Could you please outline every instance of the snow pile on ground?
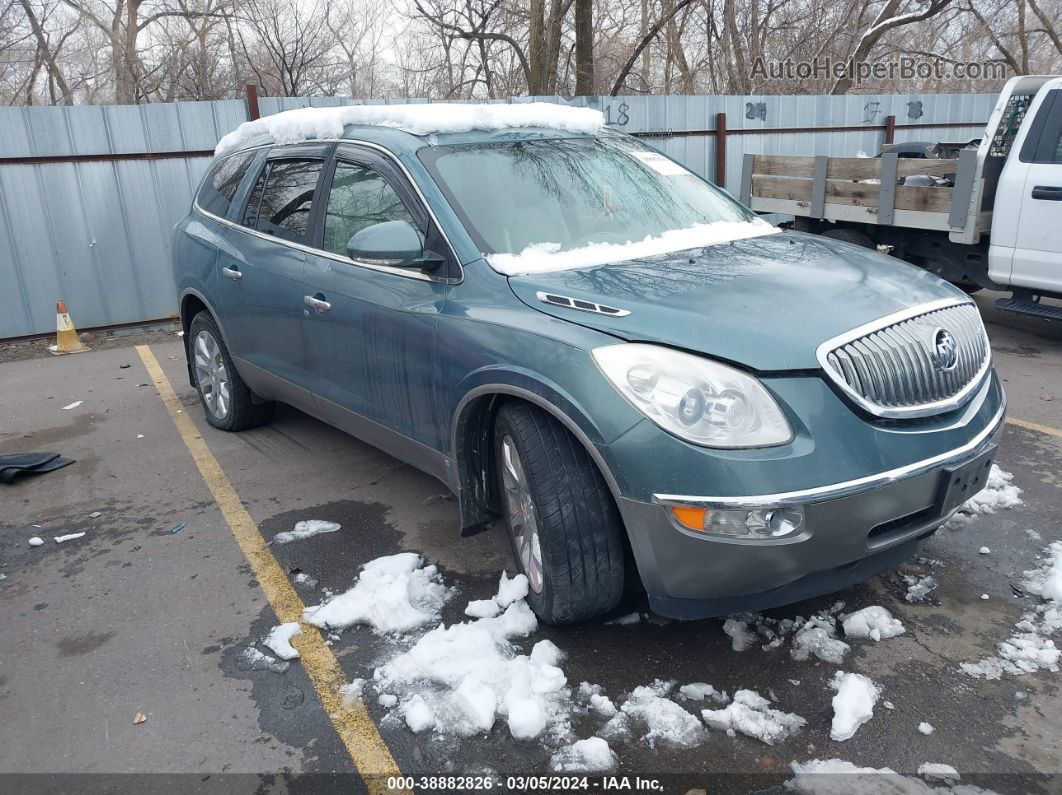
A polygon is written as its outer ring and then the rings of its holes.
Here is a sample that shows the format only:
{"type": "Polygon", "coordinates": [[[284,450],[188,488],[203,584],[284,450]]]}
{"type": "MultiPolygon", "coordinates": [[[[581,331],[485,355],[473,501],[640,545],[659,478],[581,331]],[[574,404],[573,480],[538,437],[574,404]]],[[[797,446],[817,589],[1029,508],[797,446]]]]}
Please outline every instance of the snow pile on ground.
{"type": "Polygon", "coordinates": [[[836,638],[836,625],[833,618],[813,617],[797,632],[793,639],[791,655],[794,660],[805,661],[812,655],[828,663],[839,665],[850,650],[850,645],[836,638]]]}
{"type": "Polygon", "coordinates": [[[804,763],[790,763],[795,777],[784,784],[786,788],[795,792],[817,795],[943,795],[948,792],[957,795],[991,795],[990,791],[975,786],[958,784],[951,786],[952,782],[958,779],[957,771],[953,777],[946,775],[946,771],[955,771],[950,766],[933,763],[924,764],[918,769],[921,776],[945,780],[947,785],[939,787],[930,785],[915,777],[901,775],[890,768],[859,767],[847,761],[837,759],[819,760],[815,759],[804,763]]]}
{"type": "Polygon", "coordinates": [[[562,738],[568,735],[571,694],[564,672],[558,667],[563,655],[553,642],[544,639],[534,645],[529,655],[519,654],[511,641],[534,632],[539,624],[524,600],[528,584],[523,574],[510,579],[503,575],[495,600],[502,610],[500,614],[449,626],[440,625],[424,634],[412,647],[376,669],[373,682],[378,692],[397,695],[400,713],[414,732],[432,728],[439,733],[466,736],[489,731],[499,716],[506,720],[512,737],[524,740],[546,735],[551,738],[562,738]]]}
{"type": "Polygon", "coordinates": [[[1025,585],[1028,591],[1038,595],[1046,601],[1057,603],[1058,607],[1062,608],[1062,541],[1056,541],[1049,545],[1044,552],[1044,562],[1039,568],[1025,572],[1025,585]]]}
{"type": "Polygon", "coordinates": [[[925,763],[920,765],[917,771],[919,775],[929,780],[958,781],[961,777],[958,771],[952,766],[940,763],[925,763]]]}
{"type": "Polygon", "coordinates": [[[236,663],[238,669],[249,671],[268,670],[277,674],[286,672],[290,666],[289,662],[276,660],[275,658],[252,647],[247,647],[240,652],[237,658],[236,663]]]}
{"type": "Polygon", "coordinates": [[[904,581],[908,587],[905,595],[906,601],[913,603],[927,602],[930,598],[930,594],[937,589],[938,583],[934,577],[927,575],[903,575],[904,581]]]}
{"type": "Polygon", "coordinates": [[[618,711],[613,701],[604,694],[600,685],[582,682],[577,689],[575,695],[576,703],[584,707],[591,713],[603,719],[609,719],[616,715],[618,711]]]}
{"type": "Polygon", "coordinates": [[[873,709],[880,695],[880,690],[867,676],[854,673],[845,673],[838,671],[829,685],[838,692],[832,700],[834,715],[831,727],[831,738],[836,741],[844,741],[853,737],[859,727],[871,719],[873,715],[873,709]]]}
{"type": "MultiPolygon", "coordinates": [[[[791,637],[790,654],[794,660],[805,661],[812,657],[840,666],[850,649],[850,645],[838,637],[838,616],[842,624],[845,639],[871,638],[876,641],[894,637],[904,633],[904,626],[883,607],[875,605],[849,614],[840,614],[846,604],[838,600],[827,610],[806,619],[800,616],[790,619],[771,619],[758,614],[743,613],[731,616],[724,622],[723,630],[731,638],[734,651],[744,651],[762,640],[762,650],[767,651],[780,647],[791,637]]],[[[930,590],[936,587],[936,582],[924,584],[930,590]]]]}
{"type": "Polygon", "coordinates": [[[316,579],[303,572],[297,572],[293,578],[293,582],[295,585],[309,589],[315,589],[318,583],[316,579]]]}
{"type": "Polygon", "coordinates": [[[732,617],[725,620],[723,626],[724,633],[731,637],[733,650],[739,652],[745,651],[753,645],[757,640],[757,635],[748,628],[748,620],[754,620],[754,617],[745,618],[739,617],[732,617]]]}
{"type": "Polygon", "coordinates": [[[1055,542],[1044,549],[1042,566],[1025,572],[1024,585],[1028,591],[1041,597],[1045,602],[1024,613],[1015,626],[1018,631],[997,646],[997,656],[987,657],[976,663],[961,663],[961,671],[978,678],[999,679],[1004,674],[1018,675],[1043,670],[1058,671],[1062,660],[1062,650],[1058,649],[1050,636],[1062,630],[1062,542],[1055,542]]]}
{"type": "Polygon", "coordinates": [[[689,700],[701,701],[707,698],[723,703],[727,702],[729,699],[726,692],[717,690],[714,686],[701,682],[695,682],[683,686],[679,688],[679,694],[683,697],[689,700]]]}
{"type": "Polygon", "coordinates": [[[496,271],[508,275],[549,272],[588,267],[677,252],[777,233],[779,229],[758,218],[752,221],[721,221],[699,224],[686,228],[669,230],[658,236],[647,236],[643,239],[624,243],[594,243],[564,251],[560,251],[560,244],[547,242],[529,246],[518,253],[497,253],[486,256],[489,263],[496,271]]]}
{"type": "Polygon", "coordinates": [[[528,592],[528,584],[526,578],[519,575],[510,579],[505,571],[501,576],[498,593],[491,599],[470,601],[466,607],[465,614],[474,618],[488,618],[497,616],[500,612],[515,601],[525,598],[528,592]]]}
{"type": "Polygon", "coordinates": [[[297,522],[293,530],[278,533],[273,539],[275,543],[285,544],[311,537],[323,533],[330,533],[338,531],[341,527],[339,523],[322,520],[311,519],[297,522]]]}
{"type": "Polygon", "coordinates": [[[801,661],[812,655],[839,663],[848,649],[847,644],[836,639],[836,617],[845,607],[844,601],[837,601],[827,610],[806,619],[801,616],[783,619],[775,619],[752,613],[742,613],[731,616],[724,622],[723,631],[731,637],[735,651],[743,651],[760,641],[764,641],[761,647],[764,651],[770,651],[783,645],[788,638],[793,638],[792,657],[801,661]]]}
{"type": "Polygon", "coordinates": [[[443,584],[436,566],[426,565],[417,553],[407,552],[375,559],[365,565],[354,587],[319,605],[305,608],[303,619],[320,628],[343,628],[356,624],[370,625],[377,633],[407,632],[413,629],[438,620],[440,610],[454,592],[443,584]]]}
{"type": "Polygon", "coordinates": [[[274,627],[262,643],[284,661],[300,657],[299,652],[291,645],[291,639],[302,634],[301,628],[297,622],[287,622],[274,627]]]}
{"type": "Polygon", "coordinates": [[[587,739],[580,740],[552,755],[549,762],[550,771],[560,773],[593,772],[606,772],[614,769],[617,764],[617,758],[604,739],[597,737],[592,737],[587,739]]]}
{"type": "Polygon", "coordinates": [[[999,510],[1008,509],[1022,505],[1021,495],[1022,490],[1012,484],[1013,475],[993,464],[984,489],[961,506],[958,511],[944,526],[949,529],[963,528],[974,516],[992,514],[999,510]]]}
{"type": "Polygon", "coordinates": [[[853,613],[841,616],[844,633],[847,638],[870,638],[875,641],[894,637],[904,633],[905,629],[902,623],[893,617],[885,607],[875,605],[867,607],[853,613]]]}
{"type": "Polygon", "coordinates": [[[436,103],[413,103],[397,105],[364,105],[324,108],[302,108],[282,112],[244,123],[220,140],[215,150],[216,156],[231,151],[260,136],[270,136],[275,144],[289,144],[311,139],[334,139],[342,137],[346,125],[371,125],[400,129],[416,135],[536,127],[565,130],[569,132],[593,134],[604,128],[604,117],[600,111],[589,108],[575,108],[553,103],[535,102],[506,104],[436,103]]]}
{"type": "Polygon", "coordinates": [[[732,734],[736,732],[758,739],[767,744],[772,745],[785,739],[806,725],[806,720],[797,715],[770,708],[768,700],[752,690],[743,689],[736,692],[732,703],[722,710],[702,710],[702,717],[709,727],[732,734]]]}
{"type": "Polygon", "coordinates": [[[600,733],[605,738],[622,738],[628,736],[635,727],[645,731],[641,738],[651,749],[660,745],[685,748],[697,746],[707,739],[707,732],[699,719],[669,698],[676,683],[657,680],[653,684],[635,688],[620,707],[620,711],[607,723],[600,733]]]}
{"type": "Polygon", "coordinates": [[[936,730],[933,726],[927,722],[920,722],[918,726],[918,731],[924,735],[930,735],[936,730]]]}

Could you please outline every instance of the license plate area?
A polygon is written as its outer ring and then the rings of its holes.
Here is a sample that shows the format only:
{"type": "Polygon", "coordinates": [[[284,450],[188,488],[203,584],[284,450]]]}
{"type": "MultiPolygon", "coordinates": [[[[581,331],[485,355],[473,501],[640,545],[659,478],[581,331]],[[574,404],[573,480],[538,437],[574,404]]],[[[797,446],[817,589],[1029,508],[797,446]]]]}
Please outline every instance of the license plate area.
{"type": "Polygon", "coordinates": [[[997,450],[994,446],[975,459],[957,467],[944,469],[942,473],[936,506],[940,515],[949,515],[965,502],[983,489],[987,483],[990,470],[997,450]]]}

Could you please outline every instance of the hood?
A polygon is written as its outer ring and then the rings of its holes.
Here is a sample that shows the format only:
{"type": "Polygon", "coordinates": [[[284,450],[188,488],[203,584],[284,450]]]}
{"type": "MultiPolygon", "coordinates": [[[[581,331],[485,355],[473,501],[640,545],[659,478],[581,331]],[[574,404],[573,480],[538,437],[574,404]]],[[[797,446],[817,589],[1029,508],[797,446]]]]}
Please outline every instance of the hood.
{"type": "Polygon", "coordinates": [[[810,234],[784,232],[762,237],[596,267],[509,277],[511,288],[522,301],[534,309],[632,341],[657,342],[741,364],[761,372],[820,368],[814,352],[822,342],[876,319],[919,304],[943,298],[965,297],[960,291],[930,273],[874,251],[810,234]],[[610,316],[547,304],[537,298],[538,291],[630,311],[624,316],[610,316]]]}

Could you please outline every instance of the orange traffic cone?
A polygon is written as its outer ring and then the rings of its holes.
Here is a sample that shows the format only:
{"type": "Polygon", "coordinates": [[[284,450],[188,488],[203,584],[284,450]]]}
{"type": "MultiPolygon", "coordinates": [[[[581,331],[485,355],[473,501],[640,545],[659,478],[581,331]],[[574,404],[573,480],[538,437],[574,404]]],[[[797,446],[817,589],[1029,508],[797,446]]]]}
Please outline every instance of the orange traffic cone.
{"type": "Polygon", "coordinates": [[[60,300],[57,303],[57,340],[55,346],[49,346],[49,351],[54,355],[59,355],[86,352],[91,349],[82,343],[72,322],[64,301],[60,300]]]}

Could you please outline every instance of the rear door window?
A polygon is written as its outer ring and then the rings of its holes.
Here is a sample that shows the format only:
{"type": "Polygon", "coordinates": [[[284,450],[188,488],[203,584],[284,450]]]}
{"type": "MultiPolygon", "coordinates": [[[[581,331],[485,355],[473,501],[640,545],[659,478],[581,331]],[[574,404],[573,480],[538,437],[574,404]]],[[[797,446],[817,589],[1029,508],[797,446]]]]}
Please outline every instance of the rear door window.
{"type": "Polygon", "coordinates": [[[223,218],[227,215],[231,203],[247,170],[257,152],[251,151],[230,156],[215,164],[203,184],[197,197],[197,203],[201,209],[223,218]]]}
{"type": "Polygon", "coordinates": [[[250,194],[242,221],[243,225],[274,236],[294,242],[305,243],[309,235],[313,200],[322,165],[322,160],[291,159],[287,160],[272,160],[267,163],[250,194]]]}

